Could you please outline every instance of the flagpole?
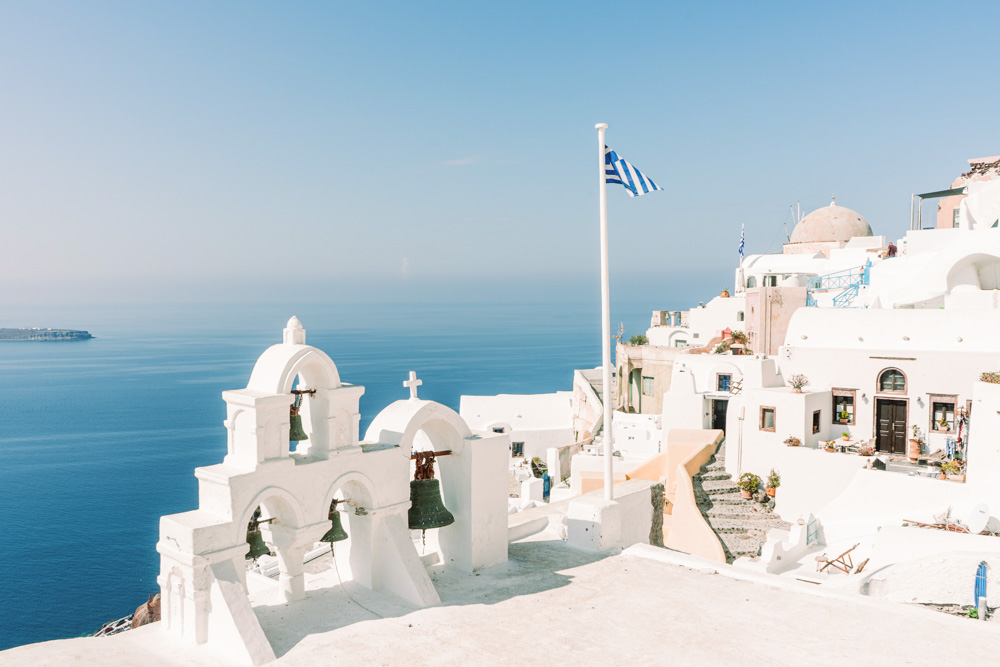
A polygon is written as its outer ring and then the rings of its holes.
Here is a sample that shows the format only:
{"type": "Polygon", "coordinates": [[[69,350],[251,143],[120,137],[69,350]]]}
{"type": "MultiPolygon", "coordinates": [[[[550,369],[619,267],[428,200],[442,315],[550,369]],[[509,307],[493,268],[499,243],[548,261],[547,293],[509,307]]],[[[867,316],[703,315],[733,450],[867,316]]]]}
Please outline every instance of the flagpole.
{"type": "Polygon", "coordinates": [[[599,164],[599,194],[601,250],[602,304],[602,357],[604,453],[604,495],[607,500],[613,500],[613,447],[612,408],[611,359],[609,264],[608,253],[607,212],[605,162],[605,131],[608,126],[605,122],[594,125],[598,132],[599,164]]]}

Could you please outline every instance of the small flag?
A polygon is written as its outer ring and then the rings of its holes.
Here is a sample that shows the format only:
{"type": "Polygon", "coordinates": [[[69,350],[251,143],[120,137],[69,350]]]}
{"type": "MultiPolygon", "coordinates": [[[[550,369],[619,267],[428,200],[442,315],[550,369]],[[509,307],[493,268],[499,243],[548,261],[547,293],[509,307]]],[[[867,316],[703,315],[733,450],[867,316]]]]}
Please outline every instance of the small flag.
{"type": "Polygon", "coordinates": [[[745,239],[745,231],[744,226],[745,225],[741,224],[741,238],[739,246],[739,252],[741,259],[744,257],[745,239]]]}
{"type": "Polygon", "coordinates": [[[631,197],[637,197],[652,191],[662,189],[628,162],[618,156],[616,152],[605,146],[605,166],[606,184],[620,184],[628,190],[631,197]]]}

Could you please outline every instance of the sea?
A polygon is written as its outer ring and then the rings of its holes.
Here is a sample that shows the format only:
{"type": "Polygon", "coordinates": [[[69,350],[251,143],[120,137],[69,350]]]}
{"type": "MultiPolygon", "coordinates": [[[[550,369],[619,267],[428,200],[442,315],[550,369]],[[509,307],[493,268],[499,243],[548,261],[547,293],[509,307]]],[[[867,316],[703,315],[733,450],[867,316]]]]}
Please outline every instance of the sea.
{"type": "MultiPolygon", "coordinates": [[[[418,395],[458,410],[461,395],[571,391],[573,370],[600,366],[600,305],[593,303],[424,304],[189,304],[3,309],[0,325],[85,329],[95,336],[91,341],[0,343],[0,649],[33,642],[92,634],[106,622],[127,615],[157,591],[159,516],[197,509],[196,467],[220,463],[226,451],[225,406],[220,392],[245,387],[255,360],[268,346],[279,342],[288,317],[298,315],[307,332],[307,343],[326,351],[338,366],[342,381],[366,387],[360,403],[362,435],[380,409],[410,394],[402,383],[413,370],[423,382],[418,395]]],[[[625,324],[625,337],[644,332],[649,324],[650,304],[615,302],[611,322],[625,324]]]]}

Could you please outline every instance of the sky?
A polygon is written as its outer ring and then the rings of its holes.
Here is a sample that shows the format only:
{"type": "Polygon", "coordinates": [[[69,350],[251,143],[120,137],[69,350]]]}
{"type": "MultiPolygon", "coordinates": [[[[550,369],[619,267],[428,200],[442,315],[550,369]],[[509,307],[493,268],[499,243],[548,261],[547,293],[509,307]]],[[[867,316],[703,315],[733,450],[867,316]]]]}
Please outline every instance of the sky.
{"type": "Polygon", "coordinates": [[[608,122],[607,143],[665,189],[634,200],[616,185],[608,193],[613,298],[648,301],[651,308],[706,301],[733,281],[741,225],[745,225],[747,254],[780,250],[792,203],[811,211],[836,199],[866,217],[876,233],[899,238],[908,227],[910,194],[948,187],[972,158],[1000,154],[997,71],[983,47],[994,42],[1000,4],[892,2],[787,3],[419,2],[70,2],[1,0],[0,10],[0,305],[33,304],[275,300],[330,301],[566,300],[599,298],[598,151],[595,123],[608,122]]]}

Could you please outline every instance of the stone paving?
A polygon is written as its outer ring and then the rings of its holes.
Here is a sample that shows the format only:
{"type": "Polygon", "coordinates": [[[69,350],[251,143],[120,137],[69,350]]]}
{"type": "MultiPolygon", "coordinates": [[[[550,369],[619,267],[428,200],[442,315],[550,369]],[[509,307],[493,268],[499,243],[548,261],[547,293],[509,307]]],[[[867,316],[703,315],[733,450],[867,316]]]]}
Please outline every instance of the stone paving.
{"type": "Polygon", "coordinates": [[[740,557],[746,556],[755,559],[759,556],[761,547],[766,540],[767,532],[773,528],[789,529],[790,525],[772,512],[771,507],[752,500],[744,499],[730,474],[725,471],[725,440],[713,457],[692,479],[698,507],[722,543],[729,563],[740,557]]]}

